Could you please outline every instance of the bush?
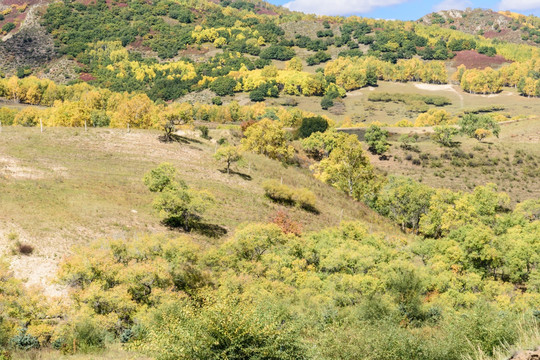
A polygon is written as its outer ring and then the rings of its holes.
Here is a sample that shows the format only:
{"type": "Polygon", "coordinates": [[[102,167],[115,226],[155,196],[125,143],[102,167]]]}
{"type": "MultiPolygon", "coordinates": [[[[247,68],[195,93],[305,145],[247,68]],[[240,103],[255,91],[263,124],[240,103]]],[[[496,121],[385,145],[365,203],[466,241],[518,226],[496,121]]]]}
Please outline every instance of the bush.
{"type": "Polygon", "coordinates": [[[10,22],[7,23],[2,26],[2,31],[6,33],[8,33],[16,27],[14,23],[10,22]]]}
{"type": "Polygon", "coordinates": [[[332,107],[334,106],[334,104],[333,99],[327,96],[324,96],[321,101],[321,107],[322,109],[327,110],[332,107]]]}
{"type": "Polygon", "coordinates": [[[249,93],[249,97],[252,102],[261,102],[265,100],[265,94],[263,90],[259,88],[254,90],[253,90],[249,93]]]}
{"type": "Polygon", "coordinates": [[[83,316],[83,317],[73,322],[67,327],[64,330],[63,337],[58,341],[62,343],[61,348],[64,352],[73,353],[79,352],[86,353],[100,350],[105,348],[108,334],[103,328],[102,326],[89,316],[83,316]]]}
{"type": "Polygon", "coordinates": [[[95,110],[91,112],[90,121],[93,127],[108,127],[110,123],[110,118],[106,113],[105,111],[95,110]]]}
{"type": "Polygon", "coordinates": [[[37,338],[27,333],[26,329],[21,329],[18,335],[14,336],[10,341],[13,347],[20,350],[26,350],[36,349],[40,348],[40,344],[37,338]]]}
{"type": "Polygon", "coordinates": [[[372,153],[376,154],[381,155],[387,151],[390,145],[387,142],[388,135],[388,131],[384,130],[379,127],[375,125],[371,125],[366,131],[365,135],[365,139],[368,145],[369,145],[369,149],[372,153]]]}
{"type": "Polygon", "coordinates": [[[297,236],[300,236],[302,232],[302,225],[297,222],[292,220],[287,212],[281,210],[272,215],[271,222],[276,225],[286,234],[293,234],[297,236]]]}
{"type": "Polygon", "coordinates": [[[219,77],[211,83],[209,87],[213,91],[219,96],[233,95],[234,93],[234,89],[237,83],[235,79],[228,77],[219,77]]]}
{"type": "Polygon", "coordinates": [[[219,106],[223,104],[223,102],[221,98],[222,97],[216,96],[218,97],[213,97],[212,100],[212,104],[217,105],[219,106]]]}
{"type": "Polygon", "coordinates": [[[477,49],[478,53],[486,55],[492,57],[496,55],[496,51],[495,47],[486,46],[482,46],[477,49]]]}
{"type": "Polygon", "coordinates": [[[0,110],[0,121],[3,126],[10,125],[12,125],[14,121],[17,111],[6,107],[1,107],[0,110]]]}
{"type": "Polygon", "coordinates": [[[15,249],[18,254],[25,255],[30,255],[33,253],[34,249],[33,245],[22,243],[19,241],[17,241],[15,245],[16,247],[16,249],[15,249]]]}
{"type": "Polygon", "coordinates": [[[294,50],[284,46],[278,45],[273,45],[261,51],[260,56],[263,59],[271,59],[285,61],[292,59],[296,55],[294,50]]]}
{"type": "Polygon", "coordinates": [[[204,139],[210,139],[209,134],[209,128],[206,126],[199,126],[198,128],[201,132],[201,137],[204,139]]]}
{"type": "Polygon", "coordinates": [[[243,301],[230,296],[219,299],[209,299],[198,305],[193,305],[185,301],[178,301],[165,305],[154,311],[150,320],[147,333],[141,348],[151,355],[157,355],[157,359],[163,360],[168,359],[269,359],[299,360],[305,359],[305,351],[302,347],[297,332],[292,328],[290,319],[280,311],[271,307],[272,305],[256,305],[249,301],[243,301]]]}
{"type": "Polygon", "coordinates": [[[303,118],[300,128],[298,130],[298,136],[303,139],[308,137],[312,134],[316,132],[321,132],[321,133],[325,132],[328,128],[328,121],[320,116],[313,117],[303,118]]]}
{"type": "Polygon", "coordinates": [[[328,61],[332,58],[329,54],[323,51],[318,51],[315,55],[311,56],[306,59],[308,65],[311,66],[317,65],[328,61]]]}
{"type": "Polygon", "coordinates": [[[316,205],[316,196],[310,190],[305,188],[296,189],[293,197],[297,206],[307,211],[313,212],[317,212],[316,205]]]}
{"type": "Polygon", "coordinates": [[[275,180],[268,180],[263,183],[263,188],[265,191],[265,195],[272,200],[276,202],[288,205],[294,205],[295,201],[294,196],[294,192],[291,188],[286,185],[284,185],[275,180]]]}
{"type": "Polygon", "coordinates": [[[295,205],[307,211],[313,212],[317,212],[316,205],[316,196],[308,189],[304,188],[298,189],[292,188],[275,180],[268,180],[263,183],[263,188],[267,197],[276,202],[286,205],[291,206],[295,205]]]}

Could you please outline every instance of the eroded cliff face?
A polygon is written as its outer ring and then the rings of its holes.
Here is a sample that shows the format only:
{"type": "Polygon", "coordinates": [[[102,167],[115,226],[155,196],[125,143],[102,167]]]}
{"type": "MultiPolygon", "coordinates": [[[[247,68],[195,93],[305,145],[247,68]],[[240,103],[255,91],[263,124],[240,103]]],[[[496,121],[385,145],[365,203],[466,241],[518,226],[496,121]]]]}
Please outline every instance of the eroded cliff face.
{"type": "Polygon", "coordinates": [[[0,70],[8,75],[14,73],[17,68],[26,66],[37,67],[47,63],[55,57],[54,43],[50,34],[48,34],[45,28],[39,24],[39,12],[41,5],[37,4],[31,6],[20,28],[16,33],[6,35],[0,42],[0,70]]]}

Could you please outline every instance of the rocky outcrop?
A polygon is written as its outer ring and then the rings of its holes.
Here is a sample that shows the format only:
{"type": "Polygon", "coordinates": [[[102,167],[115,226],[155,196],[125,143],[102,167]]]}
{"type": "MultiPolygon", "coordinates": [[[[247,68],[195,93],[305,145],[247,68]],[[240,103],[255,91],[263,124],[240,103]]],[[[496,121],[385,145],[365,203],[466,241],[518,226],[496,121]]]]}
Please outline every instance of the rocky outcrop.
{"type": "Polygon", "coordinates": [[[38,23],[38,15],[39,5],[31,6],[25,19],[18,32],[8,37],[4,37],[0,43],[0,69],[4,72],[8,73],[13,73],[17,68],[25,66],[36,67],[45,64],[55,57],[54,43],[52,38],[42,26],[38,23]]]}

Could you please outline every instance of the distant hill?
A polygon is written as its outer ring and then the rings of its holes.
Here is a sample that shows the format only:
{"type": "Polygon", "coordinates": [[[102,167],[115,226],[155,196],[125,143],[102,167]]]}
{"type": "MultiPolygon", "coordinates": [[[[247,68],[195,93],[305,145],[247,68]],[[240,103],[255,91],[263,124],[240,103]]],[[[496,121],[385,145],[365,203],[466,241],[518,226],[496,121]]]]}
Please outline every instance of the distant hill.
{"type": "Polygon", "coordinates": [[[527,17],[520,14],[508,12],[496,12],[489,9],[469,9],[465,10],[444,10],[428,14],[418,20],[418,23],[427,24],[435,24],[445,28],[454,29],[468,34],[479,35],[489,39],[495,39],[520,44],[538,45],[540,38],[538,28],[539,18],[532,16],[527,17]]]}

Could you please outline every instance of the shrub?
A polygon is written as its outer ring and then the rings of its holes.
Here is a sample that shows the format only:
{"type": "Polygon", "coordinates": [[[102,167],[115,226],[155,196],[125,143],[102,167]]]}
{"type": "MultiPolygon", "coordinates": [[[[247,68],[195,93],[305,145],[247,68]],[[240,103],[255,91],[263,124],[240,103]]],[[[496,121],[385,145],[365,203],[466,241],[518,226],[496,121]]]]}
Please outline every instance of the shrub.
{"type": "Polygon", "coordinates": [[[433,141],[441,145],[447,147],[451,147],[455,145],[453,140],[454,136],[458,134],[459,130],[454,127],[446,125],[441,125],[434,128],[434,133],[432,136],[433,141]]]}
{"type": "Polygon", "coordinates": [[[10,22],[7,23],[2,26],[2,31],[6,33],[8,33],[16,27],[14,23],[10,22]]]}
{"type": "Polygon", "coordinates": [[[235,79],[228,77],[219,77],[213,81],[210,85],[210,89],[216,93],[219,96],[233,95],[234,93],[234,89],[237,83],[235,79]]]}
{"type": "Polygon", "coordinates": [[[295,205],[307,211],[313,212],[317,212],[316,205],[316,196],[308,189],[304,188],[298,189],[292,188],[275,180],[268,180],[263,183],[263,188],[267,197],[274,201],[282,204],[291,206],[295,205]]]}
{"type": "Polygon", "coordinates": [[[272,200],[276,202],[288,205],[294,205],[295,202],[294,197],[294,193],[292,189],[286,185],[284,185],[279,182],[275,180],[268,180],[263,183],[263,188],[265,191],[265,195],[272,200]]]}
{"type": "Polygon", "coordinates": [[[59,341],[62,343],[61,348],[64,352],[71,353],[81,352],[86,353],[100,350],[105,348],[108,334],[99,323],[90,316],[85,315],[80,318],[70,323],[63,331],[63,335],[59,341]]]}
{"type": "Polygon", "coordinates": [[[1,107],[0,110],[0,121],[3,126],[10,125],[12,125],[14,121],[17,111],[6,107],[1,107]]]}
{"type": "Polygon", "coordinates": [[[201,137],[204,139],[210,139],[209,134],[209,128],[206,126],[199,126],[198,128],[201,132],[201,137]]]}
{"type": "Polygon", "coordinates": [[[27,333],[27,330],[24,328],[20,330],[19,334],[13,337],[10,342],[11,342],[12,346],[20,350],[26,350],[36,349],[40,348],[40,344],[37,338],[27,333]]]}
{"type": "Polygon", "coordinates": [[[332,59],[331,55],[323,51],[318,51],[316,54],[311,56],[306,59],[307,65],[312,66],[317,65],[328,61],[332,59]]]}
{"type": "Polygon", "coordinates": [[[15,243],[17,253],[24,255],[30,255],[33,253],[34,249],[33,245],[22,243],[19,241],[17,241],[16,244],[15,243]]]}
{"type": "Polygon", "coordinates": [[[387,141],[388,135],[388,131],[380,128],[380,127],[375,125],[371,125],[365,132],[365,139],[368,145],[369,145],[369,149],[372,153],[380,155],[384,154],[388,150],[389,146],[387,141]]]}
{"type": "Polygon", "coordinates": [[[199,305],[193,305],[185,301],[177,301],[163,306],[153,313],[149,323],[147,334],[141,348],[151,355],[157,355],[159,359],[272,359],[297,360],[305,359],[305,351],[302,347],[297,332],[291,327],[289,318],[277,309],[273,309],[270,305],[260,306],[249,301],[242,301],[232,296],[223,297],[219,299],[207,299],[199,305]]]}
{"type": "Polygon", "coordinates": [[[252,102],[261,102],[265,100],[265,94],[263,90],[259,88],[253,90],[249,93],[249,97],[252,102]]]}
{"type": "Polygon", "coordinates": [[[327,96],[324,96],[321,100],[321,108],[325,110],[328,110],[329,108],[334,106],[334,103],[332,98],[327,96]]]}
{"type": "Polygon", "coordinates": [[[216,96],[218,97],[213,97],[212,100],[212,104],[217,105],[219,106],[223,104],[223,102],[221,98],[222,97],[216,96]]]}
{"type": "Polygon", "coordinates": [[[304,188],[296,189],[293,197],[297,206],[307,211],[313,212],[317,212],[316,205],[316,196],[308,189],[304,188]]]}
{"type": "Polygon", "coordinates": [[[13,124],[16,125],[21,125],[26,127],[30,127],[35,126],[39,123],[39,114],[38,110],[35,109],[30,107],[27,107],[16,114],[14,118],[13,124]]]}
{"type": "Polygon", "coordinates": [[[302,225],[297,222],[292,220],[287,212],[280,210],[274,214],[271,219],[271,222],[278,226],[285,234],[292,234],[298,236],[300,236],[302,232],[302,225]]]}
{"type": "Polygon", "coordinates": [[[260,56],[263,59],[271,59],[285,61],[292,59],[296,55],[294,50],[284,46],[278,45],[273,45],[261,51],[260,56]]]}
{"type": "Polygon", "coordinates": [[[201,216],[214,201],[213,197],[205,191],[196,191],[189,188],[186,183],[177,178],[177,174],[176,170],[171,164],[163,163],[156,168],[148,172],[144,177],[144,182],[150,191],[158,193],[153,203],[153,207],[160,215],[166,225],[173,227],[182,227],[185,231],[189,231],[196,225],[200,224],[201,216]]]}
{"type": "Polygon", "coordinates": [[[303,117],[301,125],[298,130],[298,136],[303,139],[308,137],[312,134],[316,132],[320,132],[322,133],[326,131],[328,127],[328,121],[320,116],[304,118],[303,117]]]}

